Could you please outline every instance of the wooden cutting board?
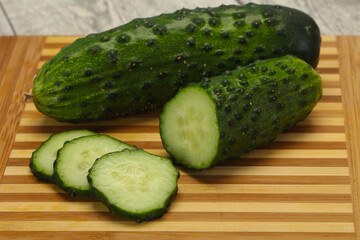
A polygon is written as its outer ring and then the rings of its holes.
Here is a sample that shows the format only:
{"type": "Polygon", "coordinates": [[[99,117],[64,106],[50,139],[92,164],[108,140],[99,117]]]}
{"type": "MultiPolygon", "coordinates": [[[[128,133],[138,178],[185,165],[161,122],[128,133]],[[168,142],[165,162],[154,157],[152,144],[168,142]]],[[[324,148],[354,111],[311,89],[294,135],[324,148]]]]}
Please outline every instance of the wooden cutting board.
{"type": "Polygon", "coordinates": [[[328,239],[346,240],[359,238],[359,174],[360,156],[359,152],[360,84],[358,70],[359,66],[360,37],[323,36],[320,61],[318,69],[323,79],[323,97],[307,119],[280,136],[272,144],[244,155],[241,159],[229,161],[226,165],[203,171],[189,171],[180,168],[179,192],[166,215],[156,221],[138,224],[113,215],[100,203],[92,198],[70,197],[54,185],[38,181],[31,173],[28,166],[31,154],[50,134],[61,131],[85,128],[107,134],[156,154],[168,156],[162,146],[158,130],[158,111],[102,122],[72,125],[47,118],[36,110],[31,100],[25,103],[24,92],[30,91],[34,76],[43,64],[58,52],[60,48],[74,41],[78,37],[56,37],[35,36],[31,37],[0,37],[0,121],[1,125],[0,170],[0,239],[88,239],[118,238],[129,239],[248,239],[256,240],[291,239],[328,239]]]}

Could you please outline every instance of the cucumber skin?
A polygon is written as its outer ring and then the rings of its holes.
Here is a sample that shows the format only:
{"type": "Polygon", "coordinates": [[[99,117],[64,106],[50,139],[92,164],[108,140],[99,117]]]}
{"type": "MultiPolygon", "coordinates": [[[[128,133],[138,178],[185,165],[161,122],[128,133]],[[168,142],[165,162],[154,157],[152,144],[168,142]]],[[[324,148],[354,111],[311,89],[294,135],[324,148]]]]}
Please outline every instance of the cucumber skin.
{"type": "MultiPolygon", "coordinates": [[[[64,191],[68,193],[71,197],[78,196],[90,197],[91,195],[91,191],[87,190],[85,190],[73,187],[70,187],[65,184],[59,176],[57,171],[55,170],[54,171],[54,173],[51,178],[51,182],[56,185],[64,191]]],[[[56,169],[56,165],[58,161],[56,160],[54,163],[54,170],[55,168],[56,169]]],[[[135,146],[129,145],[129,148],[136,148],[135,146]]],[[[69,143],[71,143],[71,141],[69,141],[65,143],[64,146],[69,143]]],[[[57,154],[57,158],[58,160],[59,153],[61,149],[60,149],[57,154]]],[[[114,139],[118,141],[120,141],[120,140],[113,138],[114,139]]],[[[111,138],[113,137],[107,136],[111,138]]],[[[123,142],[123,144],[127,144],[125,143],[123,142]]]]}
{"type": "MultiPolygon", "coordinates": [[[[60,133],[55,133],[50,136],[46,141],[41,144],[39,148],[32,153],[32,158],[31,156],[29,166],[31,170],[31,171],[35,177],[36,176],[39,180],[41,180],[45,182],[52,183],[52,177],[50,177],[47,175],[39,171],[37,171],[37,169],[34,163],[33,164],[33,159],[35,153],[40,149],[42,145],[47,143],[54,135],[63,133],[65,132],[58,132],[60,133]]],[[[98,133],[93,132],[95,136],[98,133]]],[[[87,131],[92,132],[88,130],[87,130],[87,131]]],[[[59,151],[61,148],[58,150],[59,151]]],[[[83,129],[85,130],[87,129],[83,129]]]]}
{"type": "Polygon", "coordinates": [[[150,18],[136,19],[125,25],[97,34],[91,34],[76,41],[63,49],[53,58],[44,65],[34,81],[33,87],[34,103],[38,110],[48,116],[57,120],[76,123],[115,118],[121,116],[151,110],[161,106],[173,96],[181,88],[192,82],[198,82],[203,76],[218,75],[227,70],[232,70],[239,65],[245,65],[259,58],[271,58],[288,54],[296,55],[316,67],[319,55],[321,38],[318,27],[311,17],[297,10],[285,7],[266,5],[259,5],[251,3],[243,6],[225,5],[215,8],[198,8],[193,10],[183,9],[171,14],[164,14],[150,18]],[[225,51],[222,55],[215,53],[225,51]]]}
{"type": "MultiPolygon", "coordinates": [[[[91,192],[93,197],[94,197],[101,202],[104,203],[111,213],[118,215],[126,219],[130,220],[134,220],[139,223],[146,221],[151,221],[155,219],[159,218],[165,214],[172,201],[176,195],[178,191],[178,184],[176,187],[166,200],[163,208],[156,209],[145,213],[135,214],[137,213],[131,213],[120,208],[112,204],[104,194],[95,187],[93,185],[91,175],[90,177],[91,170],[94,166],[96,162],[95,162],[92,168],[89,169],[89,173],[87,177],[89,183],[91,187],[91,192]]],[[[144,151],[140,149],[134,150],[124,149],[123,151],[144,151]]],[[[178,171],[177,179],[179,179],[180,175],[178,171]]],[[[146,153],[154,156],[159,157],[159,156],[152,154],[146,153]]],[[[112,152],[108,154],[113,154],[112,152]]],[[[170,159],[167,160],[171,161],[170,159]]],[[[113,152],[116,153],[118,152],[113,152]]],[[[168,158],[163,158],[166,159],[168,158]]]]}
{"type": "MultiPolygon", "coordinates": [[[[321,78],[317,72],[309,65],[296,57],[290,56],[284,56],[277,58],[264,60],[253,63],[246,67],[240,68],[231,72],[229,71],[220,76],[209,78],[205,78],[200,82],[189,85],[188,87],[195,87],[205,91],[216,104],[217,107],[216,112],[218,122],[219,134],[217,153],[208,166],[203,168],[198,168],[188,165],[188,168],[202,169],[212,167],[218,164],[223,164],[226,160],[239,158],[242,153],[249,152],[257,147],[265,145],[269,142],[274,140],[278,134],[287,130],[293,126],[298,122],[304,120],[310,113],[322,96],[322,83],[321,78]],[[268,79],[266,82],[262,83],[264,76],[268,79]],[[235,90],[229,91],[229,87],[233,87],[235,90]],[[267,70],[263,72],[262,67],[266,67],[267,70]],[[245,75],[245,80],[241,74],[245,75]],[[270,72],[273,69],[275,73],[270,72]],[[284,82],[287,77],[288,80],[284,82]]],[[[167,141],[162,137],[164,147],[176,162],[176,158],[167,149],[167,141]]],[[[161,113],[160,120],[160,135],[162,132],[161,124],[166,121],[161,113]]],[[[164,112],[167,110],[165,104],[164,112]]]]}

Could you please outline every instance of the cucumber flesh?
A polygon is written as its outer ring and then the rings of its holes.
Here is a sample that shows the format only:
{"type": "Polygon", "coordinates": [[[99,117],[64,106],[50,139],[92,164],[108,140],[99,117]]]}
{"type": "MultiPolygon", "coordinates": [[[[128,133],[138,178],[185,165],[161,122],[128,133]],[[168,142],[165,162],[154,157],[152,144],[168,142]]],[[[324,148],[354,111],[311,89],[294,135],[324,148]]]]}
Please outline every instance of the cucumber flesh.
{"type": "Polygon", "coordinates": [[[57,158],[54,165],[54,175],[52,176],[54,181],[58,186],[71,195],[90,196],[90,187],[87,178],[88,171],[94,163],[96,159],[107,153],[111,152],[120,151],[126,148],[131,149],[136,149],[135,147],[122,142],[106,135],[97,135],[93,136],[89,136],[78,138],[64,144],[63,148],[59,150],[57,158]]]}
{"type": "Polygon", "coordinates": [[[128,219],[132,219],[138,222],[153,220],[163,215],[177,192],[177,180],[179,177],[179,173],[169,159],[153,155],[141,150],[126,150],[119,152],[115,152],[107,154],[96,160],[93,166],[89,171],[88,179],[94,196],[102,202],[114,213],[128,219]]]}
{"type": "Polygon", "coordinates": [[[161,116],[160,120],[161,132],[161,136],[166,149],[171,155],[176,156],[177,163],[193,168],[199,169],[208,167],[211,163],[209,160],[213,159],[216,155],[219,136],[219,132],[216,111],[216,104],[202,88],[198,87],[189,87],[180,92],[177,96],[170,101],[161,116]],[[170,138],[172,141],[165,141],[170,138]]]}
{"type": "Polygon", "coordinates": [[[51,177],[53,174],[53,169],[54,161],[56,160],[56,156],[59,149],[62,148],[65,142],[70,141],[76,138],[89,135],[97,135],[97,133],[85,129],[83,130],[75,130],[57,133],[52,135],[43,143],[40,146],[37,150],[33,152],[30,161],[30,166],[31,170],[35,176],[39,179],[44,181],[51,182],[51,177]]]}

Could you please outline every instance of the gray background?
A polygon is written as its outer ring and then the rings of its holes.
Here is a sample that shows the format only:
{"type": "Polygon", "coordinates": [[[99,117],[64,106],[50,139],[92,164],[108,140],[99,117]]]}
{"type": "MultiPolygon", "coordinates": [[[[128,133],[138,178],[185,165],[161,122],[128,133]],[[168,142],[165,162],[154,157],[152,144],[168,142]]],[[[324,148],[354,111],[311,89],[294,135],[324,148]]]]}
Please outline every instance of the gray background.
{"type": "MultiPolygon", "coordinates": [[[[216,6],[223,4],[245,4],[250,1],[240,0],[146,0],[0,0],[0,35],[83,35],[95,32],[99,32],[125,23],[135,18],[154,16],[163,13],[172,12],[183,7],[188,8],[216,6]]],[[[313,17],[318,24],[323,35],[360,35],[360,0],[254,0],[255,3],[278,4],[295,8],[304,11],[313,17]]]]}

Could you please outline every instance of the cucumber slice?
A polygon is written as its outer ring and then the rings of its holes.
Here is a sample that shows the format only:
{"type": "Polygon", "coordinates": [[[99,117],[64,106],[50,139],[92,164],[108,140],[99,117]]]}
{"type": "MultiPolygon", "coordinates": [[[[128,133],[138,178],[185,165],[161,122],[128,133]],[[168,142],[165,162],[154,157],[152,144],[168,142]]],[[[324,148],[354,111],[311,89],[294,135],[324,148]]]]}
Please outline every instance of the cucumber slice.
{"type": "Polygon", "coordinates": [[[138,222],[149,221],[162,216],[166,211],[177,192],[177,181],[180,175],[169,159],[150,154],[142,150],[125,150],[123,151],[106,154],[97,160],[89,171],[88,180],[90,184],[93,195],[108,207],[110,211],[127,219],[131,219],[138,222]]]}
{"type": "Polygon", "coordinates": [[[56,160],[56,156],[59,149],[63,147],[64,143],[79,137],[90,135],[97,135],[97,133],[87,130],[74,130],[70,131],[62,132],[53,134],[43,143],[40,146],[37,150],[33,152],[30,161],[30,168],[33,174],[39,179],[44,181],[51,182],[51,176],[53,175],[53,171],[54,161],[56,160]]]}
{"type": "Polygon", "coordinates": [[[88,171],[94,163],[96,159],[107,153],[118,151],[120,151],[126,148],[131,149],[136,149],[136,147],[124,143],[116,139],[106,135],[97,135],[93,136],[87,136],[75,139],[64,144],[63,148],[59,150],[54,166],[54,173],[52,177],[55,184],[56,184],[62,189],[67,192],[72,196],[76,195],[83,196],[90,196],[90,187],[87,178],[88,171]]]}
{"type": "Polygon", "coordinates": [[[162,140],[165,148],[171,155],[176,157],[175,160],[178,164],[184,165],[190,168],[201,169],[206,168],[210,166],[217,153],[219,136],[219,131],[216,110],[216,105],[207,93],[201,88],[196,86],[183,89],[177,96],[167,103],[166,107],[161,115],[160,122],[160,128],[162,140]]]}

